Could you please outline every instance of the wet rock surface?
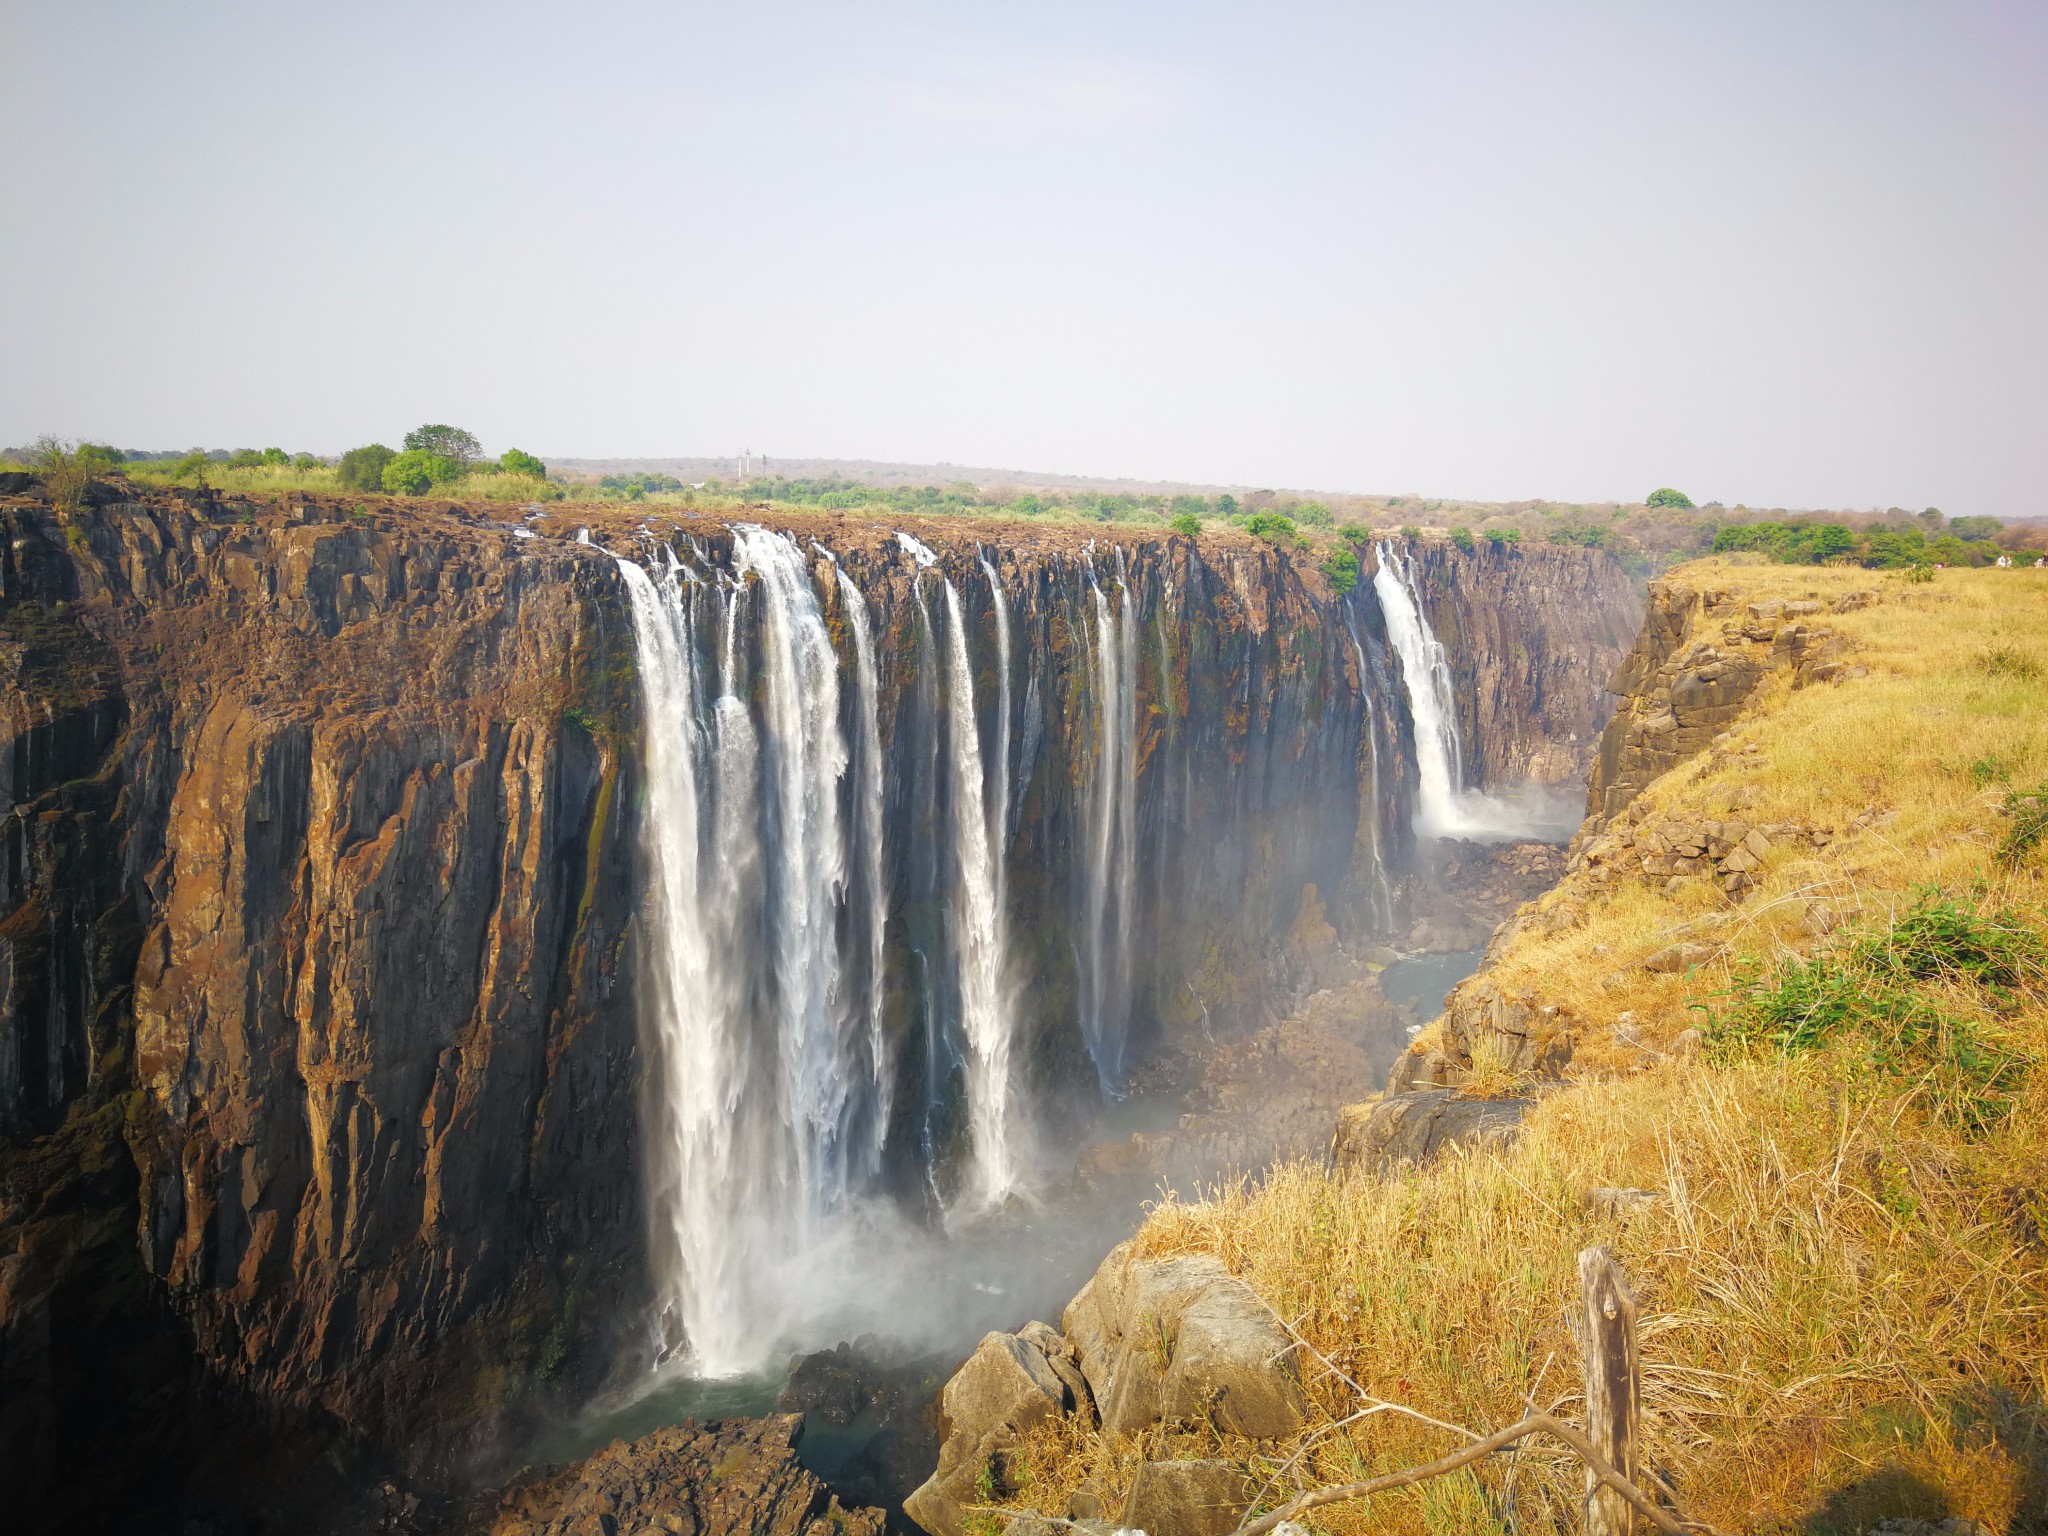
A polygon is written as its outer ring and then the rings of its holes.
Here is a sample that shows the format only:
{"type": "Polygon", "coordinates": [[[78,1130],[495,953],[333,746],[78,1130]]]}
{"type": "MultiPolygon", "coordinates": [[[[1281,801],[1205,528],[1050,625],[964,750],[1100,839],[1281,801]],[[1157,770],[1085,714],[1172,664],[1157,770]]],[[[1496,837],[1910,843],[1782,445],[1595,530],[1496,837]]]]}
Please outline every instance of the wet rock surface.
{"type": "Polygon", "coordinates": [[[882,1509],[844,1506],[796,1457],[803,1420],[792,1413],[758,1420],[717,1421],[662,1429],[632,1442],[617,1442],[571,1468],[527,1482],[507,1492],[487,1519],[472,1524],[463,1536],[635,1536],[644,1532],[684,1536],[882,1536],[886,1521],[882,1509]]]}

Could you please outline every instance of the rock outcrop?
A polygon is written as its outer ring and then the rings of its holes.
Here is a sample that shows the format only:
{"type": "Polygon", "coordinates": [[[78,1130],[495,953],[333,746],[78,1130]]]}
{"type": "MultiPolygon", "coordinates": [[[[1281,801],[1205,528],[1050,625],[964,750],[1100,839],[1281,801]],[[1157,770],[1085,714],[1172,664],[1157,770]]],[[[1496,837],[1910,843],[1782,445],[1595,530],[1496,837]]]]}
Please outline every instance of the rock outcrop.
{"type": "Polygon", "coordinates": [[[1469,1099],[1447,1089],[1423,1089],[1391,1094],[1381,1099],[1345,1107],[1339,1119],[1331,1153],[1336,1167],[1384,1171],[1400,1163],[1418,1165],[1452,1147],[1500,1146],[1513,1137],[1530,1102],[1525,1099],[1469,1099]]]}
{"type": "MultiPolygon", "coordinates": [[[[1078,1415],[1112,1435],[1130,1437],[1161,1423],[1259,1440],[1286,1438],[1305,1423],[1307,1404],[1294,1362],[1295,1342],[1269,1308],[1211,1254],[1154,1259],[1136,1257],[1129,1242],[1112,1252],[1064,1311],[1062,1331],[1034,1322],[1015,1335],[991,1334],[944,1389],[941,1418],[947,1434],[937,1473],[905,1502],[905,1509],[933,1536],[961,1536],[972,1505],[1004,1503],[1008,1486],[1003,1452],[1020,1434],[1063,1415],[1078,1415]]],[[[1241,1482],[1219,1483],[1218,1462],[1170,1462],[1140,1475],[1122,1522],[1164,1536],[1204,1536],[1229,1509],[1228,1531],[1247,1505],[1241,1482]]]]}
{"type": "Polygon", "coordinates": [[[795,1447],[802,1433],[802,1415],[782,1414],[759,1420],[716,1421],[661,1429],[632,1442],[616,1442],[569,1469],[520,1486],[506,1494],[487,1527],[488,1536],[623,1536],[643,1532],[680,1536],[882,1536],[887,1523],[882,1509],[845,1506],[797,1460],[795,1447]]]}

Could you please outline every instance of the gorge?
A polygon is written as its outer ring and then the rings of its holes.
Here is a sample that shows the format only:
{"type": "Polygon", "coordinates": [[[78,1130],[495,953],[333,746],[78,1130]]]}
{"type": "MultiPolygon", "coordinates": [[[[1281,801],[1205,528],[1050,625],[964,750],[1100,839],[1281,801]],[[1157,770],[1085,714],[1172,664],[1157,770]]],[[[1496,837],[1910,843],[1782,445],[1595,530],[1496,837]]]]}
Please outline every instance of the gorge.
{"type": "MultiPolygon", "coordinates": [[[[922,1265],[935,1242],[1058,1210],[1064,1180],[1117,1105],[1174,1096],[1219,1047],[1272,1023],[1318,983],[1298,936],[1312,929],[1355,957],[1441,947],[1440,840],[1525,832],[1579,792],[1642,598],[1617,565],[1587,550],[1377,546],[1347,593],[1310,558],[1250,537],[841,516],[718,520],[594,507],[551,516],[468,507],[96,490],[69,508],[25,484],[2,500],[8,804],[0,992],[0,1444],[47,1508],[117,1507],[193,1449],[220,1424],[263,1446],[343,1443],[421,1477],[458,1478],[491,1449],[656,1366],[715,1377],[765,1368],[904,1311],[884,1263],[922,1265]],[[177,1399],[189,1412],[104,1412],[177,1399]]],[[[918,1345],[971,1348],[976,1309],[1015,1309],[1019,1296],[929,1296],[906,1327],[918,1345]]]]}

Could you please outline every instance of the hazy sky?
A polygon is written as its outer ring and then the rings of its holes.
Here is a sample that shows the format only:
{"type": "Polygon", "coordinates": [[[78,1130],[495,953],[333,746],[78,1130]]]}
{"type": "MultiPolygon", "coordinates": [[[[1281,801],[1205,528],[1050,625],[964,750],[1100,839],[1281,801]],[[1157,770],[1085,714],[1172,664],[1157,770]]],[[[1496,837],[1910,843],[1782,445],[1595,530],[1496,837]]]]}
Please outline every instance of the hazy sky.
{"type": "Polygon", "coordinates": [[[270,445],[329,452],[438,419],[547,455],[771,453],[930,460],[1266,485],[1490,497],[1637,498],[1658,483],[1749,505],[1939,505],[1952,512],[2048,512],[2048,4],[1883,3],[1123,4],[128,4],[0,0],[0,445],[48,431],[142,447],[270,445]]]}

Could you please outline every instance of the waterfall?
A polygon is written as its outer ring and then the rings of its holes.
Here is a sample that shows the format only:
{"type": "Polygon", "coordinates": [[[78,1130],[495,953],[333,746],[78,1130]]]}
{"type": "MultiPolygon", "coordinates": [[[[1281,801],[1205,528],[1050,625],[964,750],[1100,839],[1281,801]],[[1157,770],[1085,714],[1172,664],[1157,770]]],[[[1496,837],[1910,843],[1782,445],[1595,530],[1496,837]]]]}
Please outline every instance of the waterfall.
{"type": "Polygon", "coordinates": [[[867,1039],[876,1096],[864,1171],[870,1175],[878,1171],[889,1124],[891,1075],[883,1026],[887,905],[884,871],[885,817],[882,750],[879,726],[879,683],[870,612],[860,588],[835,561],[837,581],[847,612],[855,649],[858,723],[855,798],[860,864],[861,916],[867,931],[867,1039]]]}
{"type": "Polygon", "coordinates": [[[998,644],[998,719],[994,789],[990,821],[999,925],[1007,921],[1007,848],[1010,824],[1012,685],[1012,638],[1008,599],[996,570],[985,554],[978,554],[980,563],[989,583],[998,644]]]}
{"type": "MultiPolygon", "coordinates": [[[[841,812],[841,788],[851,757],[841,722],[838,664],[805,560],[787,536],[745,524],[734,530],[732,569],[713,590],[669,557],[659,578],[624,558],[617,561],[629,596],[646,726],[643,837],[650,868],[645,950],[650,1055],[651,1211],[665,1350],[686,1344],[694,1367],[715,1376],[749,1368],[774,1351],[802,1282],[803,1257],[824,1239],[877,1169],[882,1103],[879,934],[870,933],[866,998],[854,1000],[841,961],[852,826],[841,812]],[[717,605],[717,697],[704,701],[697,658],[700,606],[717,605]],[[749,677],[745,633],[756,636],[760,675],[749,677]]],[[[874,678],[863,605],[855,643],[869,652],[861,677],[862,767],[854,801],[863,859],[861,902],[872,924],[881,924],[879,734],[873,722],[874,678]]]]}
{"type": "Polygon", "coordinates": [[[693,688],[696,604],[672,564],[660,585],[636,564],[619,561],[633,620],[645,718],[649,943],[644,985],[650,994],[653,1127],[650,1149],[652,1248],[665,1350],[687,1342],[697,1360],[714,1373],[746,1364],[748,1273],[757,1258],[735,1213],[770,1194],[757,1159],[760,1125],[743,1031],[745,998],[739,974],[724,961],[741,939],[745,894],[752,884],[751,839],[729,837],[739,802],[738,786],[752,777],[750,732],[736,737],[721,698],[710,734],[701,730],[693,688]],[[712,810],[712,858],[704,859],[700,842],[706,809],[712,810]]]}
{"type": "Polygon", "coordinates": [[[1464,787],[1462,746],[1457,727],[1453,680],[1445,650],[1435,637],[1415,591],[1412,576],[1388,545],[1377,545],[1378,567],[1372,581],[1400,667],[1413,723],[1419,782],[1415,830],[1422,836],[1497,839],[1520,834],[1528,829],[1508,806],[1464,787]]]}
{"type": "Polygon", "coordinates": [[[1371,848],[1377,903],[1374,915],[1379,919],[1383,932],[1392,932],[1394,925],[1393,899],[1382,847],[1380,759],[1377,714],[1374,708],[1372,681],[1361,641],[1347,614],[1347,624],[1357,666],[1363,709],[1362,729],[1367,739],[1369,754],[1369,780],[1360,815],[1369,821],[1371,832],[1371,848]]]}
{"type": "Polygon", "coordinates": [[[842,1006],[836,913],[845,894],[847,854],[838,788],[850,755],[840,723],[838,666],[806,563],[791,538],[753,525],[735,528],[734,561],[738,573],[756,575],[763,598],[761,632],[767,811],[769,928],[782,1086],[794,1136],[800,1219],[809,1220],[842,1204],[847,1192],[847,1118],[854,1062],[849,1011],[842,1006]]]}
{"type": "Polygon", "coordinates": [[[951,763],[950,803],[957,876],[952,926],[962,1005],[962,1025],[966,1043],[969,1123],[974,1155],[974,1186],[981,1203],[996,1203],[1019,1187],[1022,1170],[1016,1139],[1018,1120],[1012,1100],[1012,1011],[1007,991],[1002,923],[964,614],[954,583],[944,580],[948,625],[947,726],[951,763]]]}
{"type": "Polygon", "coordinates": [[[1122,1093],[1131,990],[1130,951],[1135,879],[1135,691],[1137,623],[1120,548],[1116,555],[1119,604],[1112,606],[1089,558],[1086,568],[1095,612],[1095,699],[1098,737],[1088,827],[1088,861],[1082,941],[1083,983],[1083,1030],[1105,1093],[1122,1093]]]}

